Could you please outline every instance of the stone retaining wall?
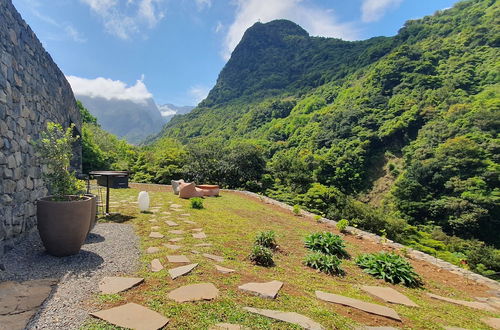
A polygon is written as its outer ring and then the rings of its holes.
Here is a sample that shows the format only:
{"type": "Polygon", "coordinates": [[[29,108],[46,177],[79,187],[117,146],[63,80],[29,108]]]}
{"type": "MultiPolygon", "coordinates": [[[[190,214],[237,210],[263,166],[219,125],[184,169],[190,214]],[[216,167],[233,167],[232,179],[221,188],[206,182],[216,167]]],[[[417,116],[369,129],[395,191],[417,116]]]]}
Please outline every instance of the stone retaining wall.
{"type": "MultiPolygon", "coordinates": [[[[30,142],[39,137],[39,132],[45,128],[48,121],[59,122],[66,128],[73,122],[76,126],[75,134],[79,134],[81,127],[81,118],[71,89],[63,74],[46,51],[34,33],[21,17],[10,0],[0,0],[0,203],[0,257],[6,248],[11,247],[20,236],[34,227],[36,223],[36,210],[35,201],[47,193],[46,187],[42,179],[42,170],[39,166],[30,142]]],[[[77,143],[74,147],[75,158],[72,165],[78,170],[81,166],[81,147],[77,143]]]]}

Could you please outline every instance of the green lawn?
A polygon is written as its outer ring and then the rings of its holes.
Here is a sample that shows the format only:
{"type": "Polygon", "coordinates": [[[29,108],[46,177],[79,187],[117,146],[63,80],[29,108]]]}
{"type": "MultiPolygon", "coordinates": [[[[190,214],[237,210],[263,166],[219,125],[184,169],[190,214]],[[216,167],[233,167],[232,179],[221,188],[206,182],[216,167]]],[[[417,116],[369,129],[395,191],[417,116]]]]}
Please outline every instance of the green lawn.
{"type": "MultiPolygon", "coordinates": [[[[354,325],[384,325],[410,329],[442,329],[443,325],[475,329],[489,329],[479,319],[488,316],[500,317],[500,313],[487,313],[430,299],[425,295],[426,291],[461,299],[473,300],[474,296],[486,296],[486,288],[444,271],[439,272],[432,266],[422,262],[412,261],[417,271],[423,275],[425,283],[424,289],[411,289],[400,286],[392,286],[421,306],[417,308],[385,304],[361,291],[358,285],[387,285],[364,273],[350,260],[343,261],[346,277],[336,277],[317,272],[303,265],[302,261],[307,252],[303,245],[304,236],[312,232],[328,230],[338,233],[336,229],[307,218],[295,216],[291,213],[239,194],[224,192],[220,198],[204,198],[204,210],[190,209],[188,200],[182,200],[168,192],[150,192],[151,206],[161,208],[154,213],[138,213],[137,204],[129,203],[136,200],[138,189],[121,189],[111,191],[111,210],[131,218],[127,222],[133,224],[140,239],[142,252],[153,245],[159,247],[170,238],[177,236],[167,233],[173,229],[203,228],[208,237],[202,240],[192,238],[190,233],[182,236],[186,238],[178,243],[183,249],[173,252],[165,248],[158,254],[150,255],[142,253],[141,266],[137,274],[127,274],[146,278],[144,284],[117,295],[96,295],[90,303],[93,309],[107,308],[129,302],[135,302],[148,307],[170,318],[169,329],[205,329],[218,322],[236,323],[255,329],[297,329],[298,327],[251,314],[241,309],[246,306],[297,312],[308,316],[328,329],[350,329],[354,325]],[[394,308],[403,319],[402,323],[318,300],[314,294],[315,289],[352,297],[394,308]],[[266,268],[253,265],[248,259],[255,235],[262,230],[275,230],[281,251],[275,254],[276,267],[266,268]],[[221,291],[218,299],[209,302],[177,303],[167,298],[168,292],[183,285],[210,281],[221,291]],[[200,265],[186,276],[171,280],[166,270],[155,273],[148,271],[149,261],[158,257],[166,269],[173,268],[164,258],[170,254],[183,254],[200,265]],[[247,282],[264,282],[278,279],[285,283],[277,298],[273,300],[260,298],[238,290],[237,286],[247,282]],[[193,249],[226,257],[226,261],[220,265],[235,269],[235,274],[219,274],[214,267],[215,262],[193,253],[193,249]],[[159,231],[166,236],[162,239],[153,239],[148,237],[153,225],[162,227],[159,231]],[[183,212],[171,211],[169,201],[183,206],[183,212]],[[175,221],[180,225],[174,228],[165,223],[166,218],[175,221]],[[211,247],[193,247],[196,243],[211,242],[211,247]],[[185,224],[182,219],[196,221],[198,225],[185,224]],[[173,213],[169,218],[161,212],[165,211],[173,213]],[[184,213],[191,213],[189,217],[180,217],[184,213]],[[150,223],[149,219],[157,219],[157,223],[150,223]]],[[[381,250],[382,246],[350,236],[346,236],[348,252],[354,257],[360,253],[381,250]]],[[[93,319],[84,324],[83,329],[116,329],[104,322],[93,319]]]]}

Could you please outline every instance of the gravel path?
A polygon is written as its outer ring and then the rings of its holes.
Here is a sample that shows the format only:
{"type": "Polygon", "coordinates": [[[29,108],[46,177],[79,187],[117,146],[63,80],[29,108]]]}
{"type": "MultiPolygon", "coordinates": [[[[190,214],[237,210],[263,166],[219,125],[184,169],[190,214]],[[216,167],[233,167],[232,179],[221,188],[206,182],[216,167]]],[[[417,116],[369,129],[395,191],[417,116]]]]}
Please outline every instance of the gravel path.
{"type": "Polygon", "coordinates": [[[4,256],[3,262],[6,270],[0,273],[0,281],[11,280],[19,281],[46,278],[56,278],[60,281],[53,293],[45,302],[39,312],[30,322],[27,329],[78,329],[88,316],[88,311],[84,309],[82,302],[97,292],[97,284],[102,277],[121,274],[132,274],[137,270],[139,259],[138,239],[131,225],[125,224],[104,223],[96,226],[88,238],[80,253],[74,256],[59,258],[51,256],[45,253],[37,231],[32,233],[20,242],[4,256]]]}

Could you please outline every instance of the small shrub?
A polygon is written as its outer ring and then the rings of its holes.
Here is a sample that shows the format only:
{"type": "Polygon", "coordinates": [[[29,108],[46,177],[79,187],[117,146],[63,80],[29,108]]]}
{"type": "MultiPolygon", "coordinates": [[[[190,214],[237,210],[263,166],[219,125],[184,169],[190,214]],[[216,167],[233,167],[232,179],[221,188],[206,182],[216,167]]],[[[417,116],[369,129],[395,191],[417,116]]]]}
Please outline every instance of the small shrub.
{"type": "Polygon", "coordinates": [[[344,233],[347,227],[348,225],[349,227],[349,221],[346,219],[341,219],[341,220],[337,222],[336,226],[337,228],[340,232],[344,233]]]}
{"type": "Polygon", "coordinates": [[[190,207],[194,209],[202,209],[204,208],[203,203],[203,199],[199,197],[195,197],[190,199],[190,207]]]}
{"type": "Polygon", "coordinates": [[[274,250],[277,248],[276,235],[274,231],[270,230],[271,231],[263,231],[258,233],[255,239],[255,245],[258,245],[274,250]]]}
{"type": "Polygon", "coordinates": [[[315,215],[314,218],[315,221],[319,223],[320,222],[321,222],[322,217],[319,215],[315,215]]]}
{"type": "Polygon", "coordinates": [[[327,255],[320,252],[315,252],[306,256],[304,262],[305,265],[330,275],[344,275],[344,271],[341,267],[341,260],[337,256],[333,255],[327,255]]]}
{"type": "Polygon", "coordinates": [[[329,232],[324,232],[322,233],[314,233],[306,237],[305,242],[305,246],[312,251],[321,252],[328,255],[335,255],[342,258],[348,258],[349,255],[345,249],[345,244],[342,238],[339,236],[329,232]]]}
{"type": "Polygon", "coordinates": [[[299,205],[297,204],[293,206],[293,213],[297,216],[299,216],[301,212],[301,209],[299,205]]]}
{"type": "Polygon", "coordinates": [[[406,286],[411,287],[418,287],[422,285],[422,281],[419,275],[414,270],[410,263],[402,257],[394,253],[380,252],[381,253],[368,254],[364,254],[357,257],[355,263],[367,273],[373,276],[384,280],[393,284],[401,283],[406,286]]]}
{"type": "Polygon", "coordinates": [[[254,262],[255,264],[260,266],[269,267],[274,265],[273,255],[272,250],[266,247],[259,245],[254,245],[250,256],[250,260],[254,262]]]}

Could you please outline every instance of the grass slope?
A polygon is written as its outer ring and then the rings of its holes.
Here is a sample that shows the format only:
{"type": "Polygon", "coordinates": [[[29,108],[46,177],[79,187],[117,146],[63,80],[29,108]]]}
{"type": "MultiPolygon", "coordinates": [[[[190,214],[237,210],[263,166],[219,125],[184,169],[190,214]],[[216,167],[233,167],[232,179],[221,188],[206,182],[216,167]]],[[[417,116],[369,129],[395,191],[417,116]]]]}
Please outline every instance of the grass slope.
{"type": "MultiPolygon", "coordinates": [[[[338,233],[336,229],[307,218],[295,216],[289,212],[236,192],[224,192],[220,198],[208,198],[204,200],[204,210],[189,209],[189,201],[179,199],[170,192],[150,191],[151,206],[160,208],[151,214],[139,213],[135,202],[139,189],[124,189],[111,191],[112,211],[119,211],[135,228],[140,238],[142,251],[153,246],[158,246],[175,236],[167,232],[173,229],[203,228],[209,238],[202,240],[192,238],[190,234],[182,235],[186,238],[178,244],[184,247],[173,253],[165,248],[158,254],[150,255],[143,253],[141,269],[135,274],[127,274],[145,277],[145,283],[126,292],[114,295],[97,295],[89,302],[91,309],[108,308],[130,302],[134,302],[148,307],[170,318],[169,329],[205,329],[219,322],[237,323],[255,329],[297,329],[298,327],[247,313],[242,308],[246,306],[298,312],[311,318],[328,329],[348,329],[357,324],[385,326],[418,329],[441,329],[444,325],[474,329],[489,329],[479,321],[482,317],[496,315],[433,300],[426,296],[425,292],[469,300],[477,296],[487,296],[488,288],[423,262],[411,260],[417,272],[423,276],[425,283],[424,289],[411,289],[401,286],[392,286],[363,273],[352,260],[361,253],[384,250],[384,246],[350,236],[344,236],[347,243],[347,249],[353,259],[343,261],[346,277],[335,277],[317,272],[303,265],[302,261],[307,252],[302,241],[306,235],[318,231],[330,231],[338,233]],[[403,324],[349,308],[323,302],[315,298],[315,289],[343,295],[394,308],[403,319],[403,324]],[[248,259],[255,235],[262,230],[272,230],[276,232],[280,252],[275,253],[276,267],[266,268],[253,265],[248,259]],[[212,302],[176,303],[167,298],[167,294],[172,290],[183,285],[200,282],[212,282],[220,291],[220,297],[212,302]],[[362,292],[358,287],[363,284],[391,286],[411,299],[421,307],[417,308],[386,304],[362,292]],[[285,283],[275,300],[263,299],[237,290],[238,285],[248,282],[264,282],[278,279],[285,283]],[[165,270],[176,266],[169,265],[165,257],[170,254],[183,254],[200,265],[187,276],[172,281],[165,270]],[[226,257],[226,261],[219,265],[235,269],[234,274],[220,274],[215,270],[213,261],[192,253],[193,249],[226,257]],[[153,274],[147,268],[153,258],[159,258],[166,269],[153,274]],[[166,236],[162,239],[148,238],[152,226],[161,226],[159,231],[166,236]],[[172,212],[170,219],[177,222],[180,226],[173,228],[163,222],[168,218],[163,212],[172,212]],[[191,213],[189,220],[196,221],[199,225],[190,225],[182,222],[182,213],[191,213]],[[183,212],[170,211],[169,202],[183,205],[183,212]],[[211,242],[213,246],[200,248],[193,245],[202,242],[211,242]],[[150,223],[149,219],[157,219],[157,223],[150,223]]],[[[81,328],[86,329],[116,329],[102,321],[91,319],[81,328]]],[[[141,186],[141,190],[155,186],[141,186]]]]}

